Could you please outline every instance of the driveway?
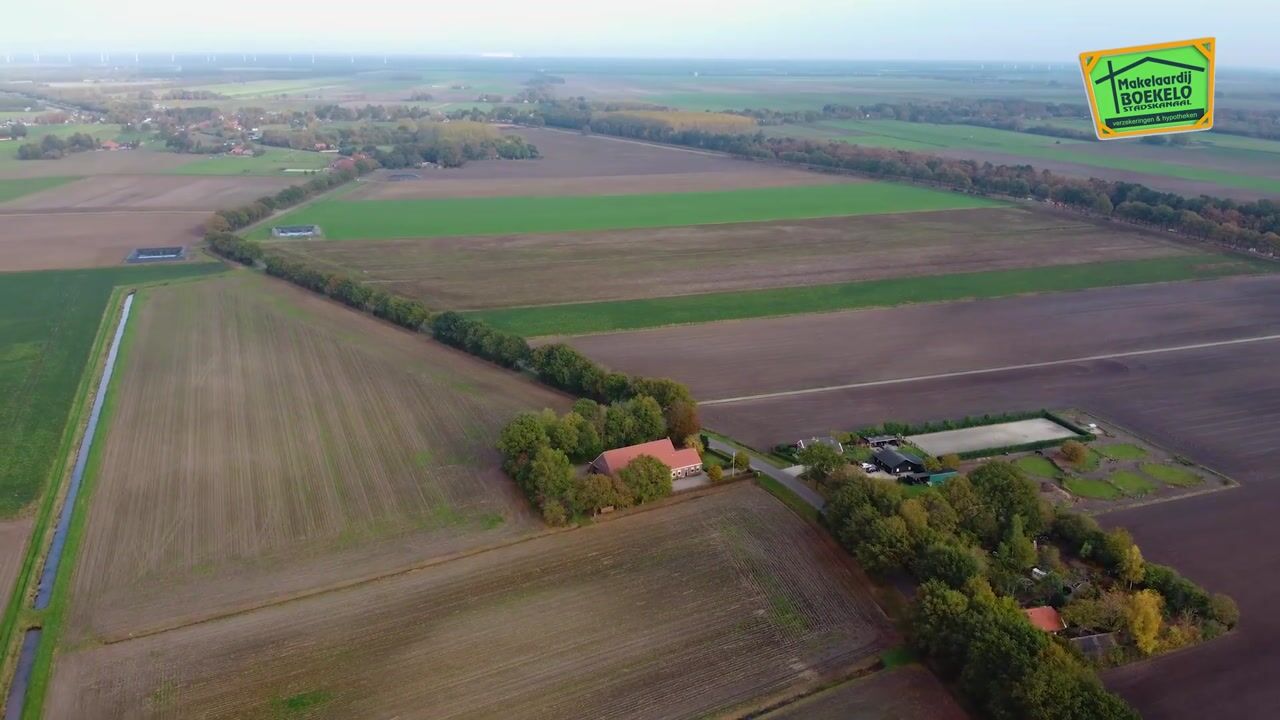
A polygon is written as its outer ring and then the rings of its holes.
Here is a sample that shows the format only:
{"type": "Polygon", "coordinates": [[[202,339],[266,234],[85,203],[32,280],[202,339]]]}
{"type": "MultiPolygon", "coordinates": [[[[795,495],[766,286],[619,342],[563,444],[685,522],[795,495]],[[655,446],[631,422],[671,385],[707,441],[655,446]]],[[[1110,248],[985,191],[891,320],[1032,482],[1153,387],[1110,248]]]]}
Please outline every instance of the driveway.
{"type": "MultiPolygon", "coordinates": [[[[770,477],[790,489],[811,506],[821,511],[825,505],[825,500],[815,491],[798,478],[764,460],[754,453],[747,453],[750,457],[750,468],[770,477]]],[[[709,448],[725,454],[731,456],[736,452],[741,453],[743,451],[713,437],[708,437],[709,448]]]]}

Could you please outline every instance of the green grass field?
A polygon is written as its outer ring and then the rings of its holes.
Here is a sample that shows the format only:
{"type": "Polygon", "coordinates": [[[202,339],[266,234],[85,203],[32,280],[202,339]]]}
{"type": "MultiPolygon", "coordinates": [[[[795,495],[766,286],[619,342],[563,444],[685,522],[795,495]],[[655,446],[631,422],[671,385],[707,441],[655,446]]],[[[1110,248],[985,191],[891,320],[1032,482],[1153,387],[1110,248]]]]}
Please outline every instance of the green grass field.
{"type": "Polygon", "coordinates": [[[1137,497],[1145,495],[1155,490],[1156,486],[1152,481],[1133,471],[1121,470],[1113,473],[1109,476],[1108,481],[1126,495],[1132,497],[1137,497]]]}
{"type": "Polygon", "coordinates": [[[1048,479],[1052,479],[1060,476],[1061,474],[1056,466],[1049,459],[1039,456],[1033,455],[1029,455],[1015,460],[1014,464],[1028,474],[1037,477],[1048,479]]]}
{"type": "MultiPolygon", "coordinates": [[[[273,224],[320,224],[328,239],[374,239],[555,232],[679,226],[938,210],[997,206],[996,202],[979,197],[897,184],[874,182],[704,192],[599,196],[458,198],[448,199],[341,201],[320,201],[276,220],[273,224]]],[[[252,236],[265,239],[269,236],[269,227],[261,227],[252,236]]]]}
{"type": "Polygon", "coordinates": [[[1203,482],[1203,478],[1193,471],[1180,467],[1155,463],[1143,463],[1140,468],[1143,473],[1165,484],[1186,487],[1194,486],[1203,482]]]}
{"type": "MultiPolygon", "coordinates": [[[[320,170],[326,167],[335,156],[316,152],[270,147],[266,147],[266,154],[256,157],[242,157],[223,155],[211,157],[168,170],[165,174],[186,175],[282,175],[286,169],[320,170]]],[[[305,174],[298,173],[301,179],[305,179],[305,174]]]]}
{"type": "Polygon", "coordinates": [[[1127,443],[1121,443],[1109,445],[1101,445],[1094,448],[1100,453],[1109,458],[1117,460],[1137,460],[1146,457],[1147,453],[1145,449],[1136,445],[1127,443]]]}
{"type": "Polygon", "coordinates": [[[1121,497],[1121,491],[1115,486],[1105,481],[1087,478],[1073,477],[1066,478],[1063,483],[1064,487],[1070,492],[1081,497],[1096,499],[1115,499],[1121,497]]]}
{"type": "Polygon", "coordinates": [[[1244,273],[1275,272],[1273,264],[1207,254],[920,277],[646,299],[480,310],[472,314],[500,329],[528,336],[588,334],[681,324],[855,309],[860,308],[1007,296],[1011,295],[1218,277],[1244,273]]]}
{"type": "Polygon", "coordinates": [[[217,262],[150,267],[134,266],[84,270],[8,273],[0,274],[0,427],[5,429],[0,435],[0,518],[16,514],[37,497],[56,459],[65,424],[108,298],[114,286],[196,276],[221,271],[225,267],[217,262]]]}
{"type": "MultiPolygon", "coordinates": [[[[1184,153],[1219,153],[1222,166],[1229,166],[1233,152],[1280,151],[1280,143],[1269,141],[1221,135],[1207,136],[1196,141],[1199,147],[1193,150],[1171,147],[1161,150],[1168,160],[1153,160],[1117,153],[1112,145],[959,124],[937,124],[890,120],[840,120],[820,122],[811,127],[809,137],[842,141],[860,145],[924,152],[936,152],[940,150],[982,150],[1021,156],[1032,162],[1037,159],[1086,165],[1101,168],[1142,173],[1268,193],[1280,193],[1280,179],[1247,174],[1194,164],[1180,164],[1179,159],[1190,159],[1184,153]]],[[[792,125],[771,129],[771,134],[802,136],[792,125]]]]}
{"type": "Polygon", "coordinates": [[[75,177],[47,177],[43,178],[15,179],[0,179],[0,204],[13,200],[26,195],[50,189],[67,183],[79,178],[75,177]]]}

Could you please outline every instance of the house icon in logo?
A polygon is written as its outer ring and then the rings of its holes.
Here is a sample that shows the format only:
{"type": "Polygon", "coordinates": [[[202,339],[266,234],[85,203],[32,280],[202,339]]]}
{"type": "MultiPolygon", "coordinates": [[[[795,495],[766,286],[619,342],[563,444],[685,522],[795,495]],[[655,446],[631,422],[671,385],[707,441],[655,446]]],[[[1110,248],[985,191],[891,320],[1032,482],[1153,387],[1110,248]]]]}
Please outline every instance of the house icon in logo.
{"type": "Polygon", "coordinates": [[[1115,69],[1111,60],[1107,60],[1107,74],[1093,81],[1096,86],[1108,81],[1112,93],[1113,107],[1119,109],[1121,105],[1117,85],[1117,78],[1126,73],[1148,63],[1153,63],[1171,67],[1186,71],[1204,73],[1207,68],[1150,56],[1146,56],[1119,69],[1115,69]]]}

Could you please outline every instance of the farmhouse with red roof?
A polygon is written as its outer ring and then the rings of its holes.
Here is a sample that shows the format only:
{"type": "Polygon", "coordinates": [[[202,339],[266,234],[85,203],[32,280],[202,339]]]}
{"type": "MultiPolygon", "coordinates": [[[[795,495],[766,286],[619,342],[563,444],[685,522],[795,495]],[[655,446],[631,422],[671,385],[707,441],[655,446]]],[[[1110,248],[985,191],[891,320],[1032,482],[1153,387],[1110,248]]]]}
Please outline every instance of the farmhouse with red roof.
{"type": "Polygon", "coordinates": [[[671,468],[672,478],[677,479],[696,474],[701,471],[702,460],[695,449],[676,449],[668,437],[662,439],[602,452],[591,464],[591,469],[596,472],[608,475],[615,475],[637,457],[644,455],[652,456],[671,468]]]}

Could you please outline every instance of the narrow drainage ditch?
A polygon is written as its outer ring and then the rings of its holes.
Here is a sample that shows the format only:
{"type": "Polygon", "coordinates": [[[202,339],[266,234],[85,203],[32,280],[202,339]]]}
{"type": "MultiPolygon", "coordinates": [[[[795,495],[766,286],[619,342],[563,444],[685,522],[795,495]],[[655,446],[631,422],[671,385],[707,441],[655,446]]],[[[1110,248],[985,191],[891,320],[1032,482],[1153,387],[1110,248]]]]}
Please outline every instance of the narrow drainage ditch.
{"type": "MultiPolygon", "coordinates": [[[[124,300],[121,315],[98,386],[82,442],[77,454],[70,485],[60,512],[54,536],[40,578],[33,606],[35,610],[46,610],[50,603],[77,497],[81,486],[108,388],[117,358],[135,294],[129,293],[124,300]]],[[[36,656],[43,630],[36,626],[25,631],[16,671],[5,705],[5,720],[21,720],[36,656]]]]}

